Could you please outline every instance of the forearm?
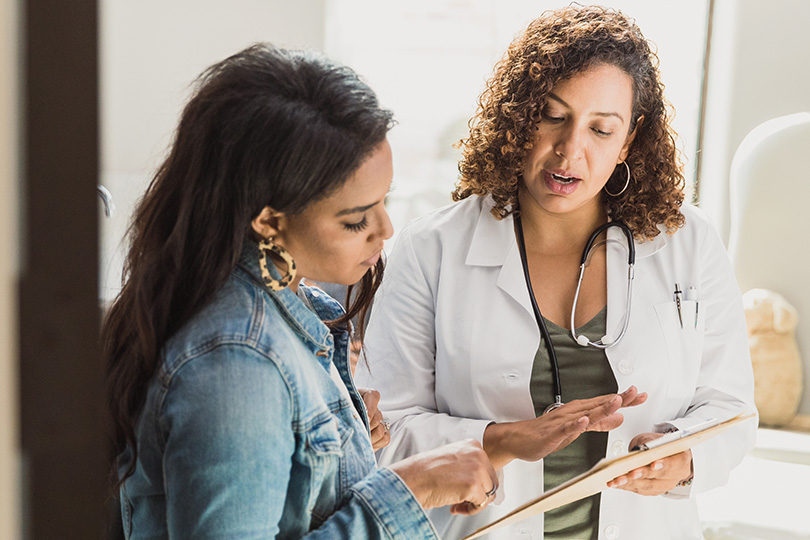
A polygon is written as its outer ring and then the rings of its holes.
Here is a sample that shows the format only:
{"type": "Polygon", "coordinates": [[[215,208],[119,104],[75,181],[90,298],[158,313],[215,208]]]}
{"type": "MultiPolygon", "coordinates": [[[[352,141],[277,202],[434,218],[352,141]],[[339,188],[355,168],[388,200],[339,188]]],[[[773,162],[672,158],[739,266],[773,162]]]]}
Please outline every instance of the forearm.
{"type": "Polygon", "coordinates": [[[432,450],[441,446],[462,440],[469,439],[475,440],[483,445],[484,432],[490,421],[452,416],[444,413],[430,412],[419,412],[414,408],[408,411],[385,411],[385,417],[392,420],[390,429],[391,441],[389,445],[378,452],[378,461],[381,466],[386,466],[416,454],[432,450]]]}

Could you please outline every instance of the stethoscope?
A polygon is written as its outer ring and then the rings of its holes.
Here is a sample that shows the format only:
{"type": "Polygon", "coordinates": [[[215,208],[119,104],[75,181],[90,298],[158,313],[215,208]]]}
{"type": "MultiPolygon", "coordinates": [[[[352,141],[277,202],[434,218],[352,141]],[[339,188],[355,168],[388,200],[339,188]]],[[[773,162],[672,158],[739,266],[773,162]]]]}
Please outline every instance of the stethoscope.
{"type": "MultiPolygon", "coordinates": [[[[572,337],[580,346],[589,346],[601,349],[607,349],[617,345],[626,334],[630,317],[630,310],[632,295],[632,285],[634,274],[635,250],[632,231],[623,223],[616,221],[611,221],[600,226],[591,234],[584,248],[581,260],[579,276],[571,312],[570,323],[572,337]],[[593,246],[599,235],[611,227],[617,227],[621,229],[627,239],[628,247],[628,279],[626,301],[626,311],[621,331],[616,339],[612,339],[607,335],[596,341],[592,341],[583,334],[577,335],[575,324],[575,313],[585,269],[593,246]]],[[[522,265],[530,300],[537,324],[547,349],[552,370],[555,401],[544,410],[545,414],[563,405],[559,368],[554,347],[533,293],[526,254],[522,223],[519,212],[513,215],[522,265]]]]}

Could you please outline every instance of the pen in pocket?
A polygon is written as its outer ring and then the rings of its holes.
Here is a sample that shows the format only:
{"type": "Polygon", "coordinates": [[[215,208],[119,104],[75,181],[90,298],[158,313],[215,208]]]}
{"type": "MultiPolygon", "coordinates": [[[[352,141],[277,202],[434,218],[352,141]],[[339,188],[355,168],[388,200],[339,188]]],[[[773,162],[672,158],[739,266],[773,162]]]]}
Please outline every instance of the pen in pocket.
{"type": "Polygon", "coordinates": [[[697,295],[697,289],[693,286],[689,286],[683,298],[688,301],[695,301],[695,308],[694,327],[696,330],[698,323],[699,303],[697,295]]]}
{"type": "Polygon", "coordinates": [[[681,329],[683,329],[683,325],[682,308],[681,299],[682,291],[681,291],[678,283],[675,283],[675,289],[674,294],[678,315],[681,329]]]}

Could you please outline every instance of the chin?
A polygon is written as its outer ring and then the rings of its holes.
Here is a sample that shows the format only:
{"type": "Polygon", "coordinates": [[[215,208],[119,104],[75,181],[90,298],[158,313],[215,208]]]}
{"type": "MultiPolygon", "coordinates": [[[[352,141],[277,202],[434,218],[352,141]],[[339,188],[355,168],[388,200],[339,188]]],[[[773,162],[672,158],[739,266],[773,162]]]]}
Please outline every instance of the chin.
{"type": "Polygon", "coordinates": [[[339,275],[333,274],[330,275],[325,273],[321,275],[314,276],[306,278],[312,281],[317,281],[323,283],[328,283],[347,286],[357,284],[370,269],[367,265],[358,265],[356,270],[345,272],[339,275]]]}
{"type": "Polygon", "coordinates": [[[346,286],[354,285],[362,279],[364,273],[359,273],[355,276],[332,276],[328,279],[317,279],[316,281],[346,286]]]}

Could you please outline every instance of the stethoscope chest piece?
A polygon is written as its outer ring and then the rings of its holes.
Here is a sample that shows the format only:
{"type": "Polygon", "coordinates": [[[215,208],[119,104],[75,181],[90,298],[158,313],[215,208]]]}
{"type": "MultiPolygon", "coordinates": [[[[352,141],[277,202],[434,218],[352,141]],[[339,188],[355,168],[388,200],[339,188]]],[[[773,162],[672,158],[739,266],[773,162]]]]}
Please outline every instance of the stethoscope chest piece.
{"type": "Polygon", "coordinates": [[[549,413],[563,406],[562,402],[558,401],[547,406],[543,412],[544,415],[549,413]]]}

